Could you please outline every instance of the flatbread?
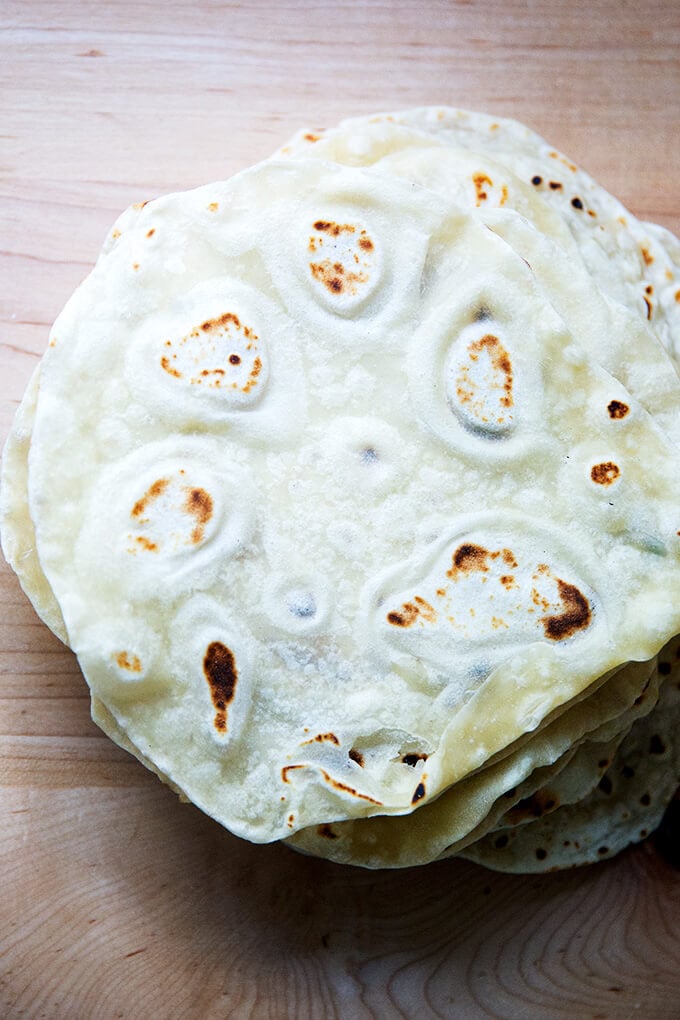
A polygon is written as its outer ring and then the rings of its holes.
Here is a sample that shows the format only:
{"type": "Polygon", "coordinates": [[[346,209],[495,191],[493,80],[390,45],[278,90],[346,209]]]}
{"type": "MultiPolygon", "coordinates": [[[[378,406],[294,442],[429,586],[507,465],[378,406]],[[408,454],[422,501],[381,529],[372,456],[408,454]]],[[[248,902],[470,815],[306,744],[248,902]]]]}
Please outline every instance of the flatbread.
{"type": "Polygon", "coordinates": [[[674,352],[676,248],[671,237],[625,217],[617,203],[557,153],[545,153],[520,131],[490,124],[479,154],[465,139],[483,134],[475,115],[419,111],[345,125],[312,143],[315,159],[269,161],[226,182],[134,207],[112,229],[97,267],[56,322],[46,359],[28,390],[4,455],[0,512],[3,546],[41,616],[76,651],[91,688],[93,718],[173,788],[240,835],[259,842],[291,836],[299,849],[370,866],[401,866],[487,844],[493,829],[532,831],[591,799],[605,760],[651,706],[655,688],[647,682],[657,652],[680,628],[679,379],[660,342],[674,352]],[[563,164],[586,199],[579,205],[525,177],[537,158],[563,164]],[[551,788],[559,801],[530,821],[528,804],[551,788]]]}

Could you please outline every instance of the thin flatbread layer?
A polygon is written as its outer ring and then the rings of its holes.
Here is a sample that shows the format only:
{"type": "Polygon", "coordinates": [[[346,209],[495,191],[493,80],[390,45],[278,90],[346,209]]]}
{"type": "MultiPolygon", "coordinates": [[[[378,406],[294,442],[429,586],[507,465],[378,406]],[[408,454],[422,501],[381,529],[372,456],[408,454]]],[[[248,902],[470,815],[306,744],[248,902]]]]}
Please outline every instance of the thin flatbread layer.
{"type": "Polygon", "coordinates": [[[58,325],[44,365],[29,475],[29,495],[42,564],[91,685],[141,752],[207,810],[250,838],[271,839],[318,820],[380,812],[404,813],[471,771],[624,660],[650,658],[679,621],[658,592],[678,585],[672,449],[641,408],[621,423],[607,413],[615,383],[578,348],[520,257],[455,204],[378,174],[316,164],[269,164],[229,183],[146,206],[58,325]],[[429,748],[427,783],[398,759],[412,744],[429,748]],[[546,521],[532,516],[535,491],[565,493],[546,521]],[[357,538],[343,521],[370,520],[373,543],[357,561],[357,538]],[[500,398],[474,375],[478,350],[502,382],[500,398]],[[474,636],[455,614],[473,603],[480,615],[474,636]],[[465,266],[464,284],[452,308],[447,281],[465,266]],[[182,253],[196,237],[197,255],[188,275],[182,253]],[[574,522],[590,516],[593,533],[577,536],[574,522]],[[216,404],[213,391],[225,376],[231,388],[216,404]],[[482,594],[492,583],[500,615],[482,594]],[[394,404],[399,392],[411,392],[409,407],[394,404]],[[469,505],[487,506],[484,515],[469,515],[469,505]],[[631,454],[645,446],[644,468],[631,454]],[[242,612],[255,601],[263,615],[242,612]]]}
{"type": "Polygon", "coordinates": [[[635,723],[598,787],[584,799],[574,804],[558,808],[553,814],[525,825],[496,830],[463,850],[460,855],[495,870],[520,873],[541,872],[578,866],[608,858],[649,835],[658,825],[680,782],[680,664],[677,657],[677,642],[673,642],[671,672],[664,678],[658,704],[648,716],[635,723]]]}
{"type": "MultiPolygon", "coordinates": [[[[677,238],[657,225],[641,222],[571,159],[526,126],[514,120],[450,107],[426,107],[347,119],[331,130],[301,130],[280,151],[283,155],[305,156],[319,152],[322,158],[333,158],[351,165],[364,165],[373,146],[381,147],[383,156],[394,150],[396,133],[403,135],[396,148],[416,147],[418,137],[494,161],[530,186],[544,207],[557,213],[569,230],[593,278],[610,296],[636,311],[643,321],[654,325],[670,354],[680,360],[680,302],[677,298],[680,282],[677,238]]],[[[481,164],[473,168],[467,187],[479,207],[503,205],[508,201],[507,182],[481,164]]]]}

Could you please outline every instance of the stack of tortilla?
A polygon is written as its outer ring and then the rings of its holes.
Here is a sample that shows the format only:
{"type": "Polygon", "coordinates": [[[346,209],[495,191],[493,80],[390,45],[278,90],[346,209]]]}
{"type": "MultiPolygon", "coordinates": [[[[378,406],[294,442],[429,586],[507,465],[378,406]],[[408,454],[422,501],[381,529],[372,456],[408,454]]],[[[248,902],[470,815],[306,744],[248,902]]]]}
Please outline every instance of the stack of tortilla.
{"type": "Polygon", "coordinates": [[[366,867],[404,867],[456,855],[507,871],[543,871],[608,857],[654,830],[677,787],[680,759],[680,382],[674,360],[680,353],[680,243],[664,229],[638,221],[573,163],[518,123],[450,109],[423,109],[346,121],[330,131],[301,131],[277,156],[228,180],[131,208],[113,227],[95,268],[63,310],[18,413],[2,459],[2,548],[41,617],[75,651],[92,693],[93,719],[181,794],[238,835],[258,843],[283,839],[300,851],[366,867]]]}

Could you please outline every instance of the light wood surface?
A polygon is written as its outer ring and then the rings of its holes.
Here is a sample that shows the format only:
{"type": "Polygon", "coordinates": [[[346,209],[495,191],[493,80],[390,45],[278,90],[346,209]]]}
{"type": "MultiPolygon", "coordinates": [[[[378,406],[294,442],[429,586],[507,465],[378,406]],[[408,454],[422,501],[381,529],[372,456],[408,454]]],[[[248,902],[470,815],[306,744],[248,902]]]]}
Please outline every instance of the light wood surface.
{"type": "MultiPolygon", "coordinates": [[[[39,622],[5,564],[0,569],[0,1017],[53,1020],[221,1017],[360,1018],[669,1018],[680,1017],[680,878],[654,839],[596,867],[538,878],[499,876],[461,861],[400,873],[366,873],[304,858],[280,846],[253,847],[237,840],[175,796],[100,733],[89,719],[87,690],[72,656],[39,622]]],[[[524,120],[585,166],[635,212],[680,232],[680,60],[680,8],[677,2],[532,0],[439,2],[187,3],[160,0],[3,3],[0,8],[0,438],[4,438],[30,372],[46,343],[48,326],[93,261],[111,220],[130,202],[223,177],[269,154],[301,125],[326,125],[353,113],[431,103],[460,105],[524,120]]]]}

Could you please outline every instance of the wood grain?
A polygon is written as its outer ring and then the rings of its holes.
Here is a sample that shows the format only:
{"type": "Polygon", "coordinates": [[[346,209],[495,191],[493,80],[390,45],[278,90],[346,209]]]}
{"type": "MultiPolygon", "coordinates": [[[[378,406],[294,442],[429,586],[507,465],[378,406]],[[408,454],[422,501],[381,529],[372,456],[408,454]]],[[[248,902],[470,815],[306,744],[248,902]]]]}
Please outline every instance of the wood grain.
{"type": "MultiPolygon", "coordinates": [[[[363,1018],[677,1018],[680,1013],[680,878],[653,840],[597,867],[538,878],[499,876],[461,861],[402,872],[366,873],[300,857],[281,846],[255,847],[242,843],[174,796],[126,754],[103,737],[89,719],[87,693],[73,657],[39,622],[4,563],[0,575],[0,1016],[52,1020],[220,1017],[363,1018]]],[[[301,125],[327,125],[349,114],[428,103],[450,103],[523,119],[576,159],[637,213],[680,231],[680,137],[674,122],[680,99],[680,8],[675,0],[643,2],[533,0],[437,2],[187,3],[158,0],[101,3],[4,0],[0,13],[0,438],[4,438],[30,372],[45,345],[49,324],[95,258],[104,233],[120,209],[132,201],[223,177],[269,154],[301,125]]]]}

